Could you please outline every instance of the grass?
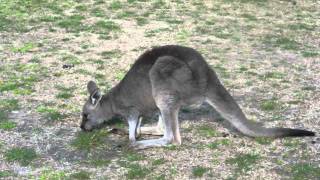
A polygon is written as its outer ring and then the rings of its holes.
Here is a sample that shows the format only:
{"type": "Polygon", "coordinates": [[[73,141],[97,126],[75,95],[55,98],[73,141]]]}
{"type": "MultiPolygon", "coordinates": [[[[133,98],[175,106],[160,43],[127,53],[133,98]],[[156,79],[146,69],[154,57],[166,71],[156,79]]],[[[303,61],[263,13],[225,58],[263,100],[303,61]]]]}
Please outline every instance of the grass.
{"type": "Polygon", "coordinates": [[[42,180],[55,180],[66,179],[66,177],[67,177],[65,172],[63,171],[53,170],[50,169],[41,171],[40,175],[36,176],[38,177],[33,177],[42,180]]]}
{"type": "Polygon", "coordinates": [[[30,43],[26,43],[21,46],[17,47],[12,47],[11,50],[12,52],[19,53],[24,53],[29,52],[37,46],[35,43],[29,42],[30,43]]]}
{"type": "Polygon", "coordinates": [[[109,165],[111,162],[111,160],[105,159],[98,158],[100,159],[94,159],[90,160],[90,164],[96,167],[103,167],[109,165]]]}
{"type": "Polygon", "coordinates": [[[320,167],[318,167],[318,166],[306,163],[299,163],[291,166],[290,170],[292,175],[291,175],[294,180],[303,180],[316,179],[320,177],[320,167]]]}
{"type": "Polygon", "coordinates": [[[143,179],[150,173],[150,169],[149,169],[138,164],[131,164],[127,167],[128,169],[128,173],[127,171],[126,177],[129,179],[143,179]]]}
{"type": "Polygon", "coordinates": [[[9,121],[0,121],[0,129],[5,130],[11,130],[15,128],[17,124],[15,122],[9,121]]]}
{"type": "Polygon", "coordinates": [[[56,98],[61,99],[69,99],[74,96],[74,93],[75,87],[70,87],[56,86],[56,87],[59,91],[57,95],[56,94],[56,98]]]}
{"type": "Polygon", "coordinates": [[[103,139],[108,136],[108,132],[104,130],[96,130],[98,131],[86,132],[79,132],[76,137],[72,142],[71,145],[76,148],[80,150],[89,151],[100,146],[104,145],[104,143],[103,139]]]}
{"type": "Polygon", "coordinates": [[[14,176],[14,173],[12,171],[6,170],[0,170],[0,178],[4,178],[4,179],[11,176],[14,176]]]}
{"type": "Polygon", "coordinates": [[[197,167],[193,167],[192,172],[193,176],[199,178],[203,176],[208,170],[208,169],[201,166],[195,166],[197,167]]]}
{"type": "Polygon", "coordinates": [[[277,100],[278,99],[272,98],[274,99],[267,100],[263,100],[260,104],[260,108],[265,111],[270,111],[279,110],[281,106],[280,105],[277,100]]]}
{"type": "Polygon", "coordinates": [[[23,166],[27,166],[32,163],[31,162],[37,158],[37,155],[34,149],[30,148],[22,147],[16,147],[11,149],[6,152],[5,152],[4,156],[6,160],[6,161],[13,162],[17,162],[21,164],[23,166]]]}
{"type": "Polygon", "coordinates": [[[157,165],[165,164],[166,160],[164,158],[160,158],[158,159],[157,159],[151,162],[153,163],[150,163],[154,166],[159,166],[157,165]]]}
{"type": "Polygon", "coordinates": [[[264,145],[268,145],[272,143],[273,139],[269,138],[262,137],[259,137],[255,138],[255,141],[259,144],[264,145]]]}
{"type": "Polygon", "coordinates": [[[207,144],[208,148],[212,149],[216,149],[220,147],[221,146],[225,146],[230,145],[231,141],[230,143],[230,140],[226,139],[221,139],[223,140],[217,140],[214,142],[207,144]]]}
{"type": "Polygon", "coordinates": [[[245,173],[253,168],[258,162],[261,158],[261,156],[257,154],[251,153],[247,154],[240,154],[235,156],[235,157],[227,159],[226,161],[227,163],[232,165],[236,167],[236,173],[245,173]]]}
{"type": "Polygon", "coordinates": [[[66,116],[62,114],[61,114],[58,109],[57,109],[53,107],[41,105],[37,107],[36,110],[38,112],[45,115],[45,118],[51,121],[57,121],[61,120],[66,116]]]}
{"type": "Polygon", "coordinates": [[[198,127],[197,128],[197,133],[201,136],[209,138],[211,137],[215,137],[219,136],[219,133],[211,127],[209,126],[203,125],[198,127]]]}
{"type": "Polygon", "coordinates": [[[85,180],[91,179],[90,177],[91,173],[82,170],[82,171],[77,172],[70,175],[69,177],[70,179],[85,180]]]}

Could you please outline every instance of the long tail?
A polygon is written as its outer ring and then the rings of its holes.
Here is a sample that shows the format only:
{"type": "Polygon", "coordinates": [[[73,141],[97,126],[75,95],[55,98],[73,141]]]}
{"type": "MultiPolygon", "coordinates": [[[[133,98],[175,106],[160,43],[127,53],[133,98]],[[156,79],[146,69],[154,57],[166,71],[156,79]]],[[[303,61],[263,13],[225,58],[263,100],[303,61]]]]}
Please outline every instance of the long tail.
{"type": "Polygon", "coordinates": [[[310,131],[298,129],[282,128],[266,128],[261,126],[254,122],[247,120],[244,114],[238,105],[229,93],[223,86],[218,79],[214,71],[209,71],[208,76],[207,101],[210,105],[214,107],[219,113],[242,133],[247,136],[254,137],[290,137],[311,136],[315,136],[315,133],[310,131]]]}

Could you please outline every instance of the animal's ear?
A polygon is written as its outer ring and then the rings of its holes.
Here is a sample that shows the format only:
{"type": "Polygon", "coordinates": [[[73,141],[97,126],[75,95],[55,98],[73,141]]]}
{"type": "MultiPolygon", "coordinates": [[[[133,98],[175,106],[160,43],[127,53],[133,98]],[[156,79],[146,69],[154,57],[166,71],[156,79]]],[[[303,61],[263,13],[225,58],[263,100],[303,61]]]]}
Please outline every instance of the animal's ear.
{"type": "Polygon", "coordinates": [[[101,95],[100,89],[99,89],[94,81],[89,81],[87,85],[87,88],[90,95],[90,100],[93,105],[97,104],[101,99],[102,97],[102,93],[101,95]]]}
{"type": "Polygon", "coordinates": [[[95,93],[96,90],[98,90],[98,88],[95,82],[93,81],[89,81],[87,85],[87,89],[90,95],[93,95],[91,94],[95,93]]]}
{"type": "Polygon", "coordinates": [[[100,102],[100,101],[102,97],[102,95],[99,89],[98,89],[94,92],[92,92],[94,93],[90,95],[90,99],[92,104],[95,105],[100,102]]]}

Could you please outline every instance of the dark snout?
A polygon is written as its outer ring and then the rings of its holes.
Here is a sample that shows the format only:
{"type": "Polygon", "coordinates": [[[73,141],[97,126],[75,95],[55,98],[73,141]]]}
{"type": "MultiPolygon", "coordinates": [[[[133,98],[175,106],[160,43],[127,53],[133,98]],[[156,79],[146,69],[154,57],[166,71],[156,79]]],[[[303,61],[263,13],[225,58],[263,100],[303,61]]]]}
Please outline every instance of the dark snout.
{"type": "Polygon", "coordinates": [[[85,124],[87,123],[88,119],[88,115],[86,114],[82,114],[82,121],[80,127],[83,131],[91,131],[85,128],[85,124]]]}

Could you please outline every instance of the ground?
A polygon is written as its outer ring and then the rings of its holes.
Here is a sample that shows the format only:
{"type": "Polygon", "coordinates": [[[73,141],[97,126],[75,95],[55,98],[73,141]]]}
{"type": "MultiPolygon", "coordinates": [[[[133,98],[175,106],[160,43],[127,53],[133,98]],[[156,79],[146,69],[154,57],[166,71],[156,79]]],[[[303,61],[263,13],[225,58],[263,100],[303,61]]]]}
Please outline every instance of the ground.
{"type": "MultiPolygon", "coordinates": [[[[320,179],[320,137],[272,139],[243,137],[227,124],[212,108],[205,104],[198,109],[186,108],[182,109],[179,116],[181,124],[182,145],[136,151],[128,148],[128,135],[109,132],[112,127],[126,128],[127,123],[118,118],[104,129],[88,133],[81,132],[79,127],[81,108],[87,98],[86,83],[90,80],[95,80],[105,92],[120,81],[140,54],[154,46],[170,44],[178,44],[192,47],[198,50],[217,73],[222,82],[234,97],[250,120],[260,122],[269,127],[275,126],[308,129],[319,134],[320,130],[320,2],[313,0],[296,1],[292,0],[255,0],[180,1],[143,0],[111,1],[95,0],[8,0],[0,2],[0,179],[197,179],[320,179]]],[[[152,125],[155,121],[149,120],[143,124],[152,125]]]]}

